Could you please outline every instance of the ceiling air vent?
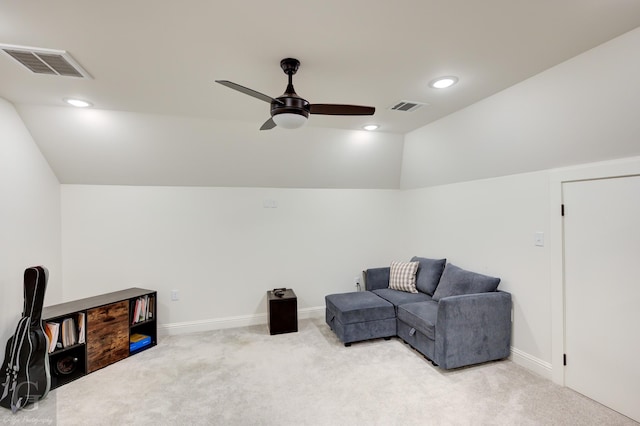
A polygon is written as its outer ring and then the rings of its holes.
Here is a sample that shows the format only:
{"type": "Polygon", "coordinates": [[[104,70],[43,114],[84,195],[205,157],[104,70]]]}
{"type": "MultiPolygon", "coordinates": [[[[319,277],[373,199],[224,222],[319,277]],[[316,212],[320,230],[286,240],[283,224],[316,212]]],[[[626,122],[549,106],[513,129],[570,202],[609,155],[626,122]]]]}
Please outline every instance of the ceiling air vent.
{"type": "Polygon", "coordinates": [[[407,112],[411,112],[416,110],[423,106],[428,105],[427,103],[416,102],[412,101],[400,101],[390,107],[391,110],[407,112]]]}
{"type": "Polygon", "coordinates": [[[38,48],[34,48],[22,46],[4,45],[0,45],[0,47],[5,53],[31,71],[38,74],[44,74],[76,77],[83,78],[92,78],[66,51],[38,48]]]}

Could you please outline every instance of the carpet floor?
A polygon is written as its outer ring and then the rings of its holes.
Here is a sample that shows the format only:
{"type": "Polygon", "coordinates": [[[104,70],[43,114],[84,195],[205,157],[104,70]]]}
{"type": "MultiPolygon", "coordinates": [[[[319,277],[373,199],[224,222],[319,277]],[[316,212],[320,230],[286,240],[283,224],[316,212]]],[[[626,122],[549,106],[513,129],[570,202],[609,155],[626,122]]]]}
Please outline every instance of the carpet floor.
{"type": "Polygon", "coordinates": [[[634,421],[567,388],[561,387],[507,360],[447,371],[439,369],[398,339],[369,341],[344,347],[320,317],[299,321],[299,332],[270,336],[264,325],[161,338],[158,346],[86,376],[51,392],[48,397],[31,408],[12,415],[9,410],[1,409],[0,424],[111,425],[639,425],[634,421]]]}

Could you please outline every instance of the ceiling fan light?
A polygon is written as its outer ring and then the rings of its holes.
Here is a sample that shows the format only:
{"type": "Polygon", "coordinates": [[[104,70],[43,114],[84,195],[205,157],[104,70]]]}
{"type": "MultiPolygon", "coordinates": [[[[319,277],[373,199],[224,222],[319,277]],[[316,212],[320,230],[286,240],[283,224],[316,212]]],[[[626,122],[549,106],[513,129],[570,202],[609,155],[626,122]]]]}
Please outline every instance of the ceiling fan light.
{"type": "Polygon", "coordinates": [[[307,118],[303,115],[291,113],[281,113],[271,117],[278,127],[281,127],[287,129],[296,129],[301,127],[307,122],[307,118]]]}

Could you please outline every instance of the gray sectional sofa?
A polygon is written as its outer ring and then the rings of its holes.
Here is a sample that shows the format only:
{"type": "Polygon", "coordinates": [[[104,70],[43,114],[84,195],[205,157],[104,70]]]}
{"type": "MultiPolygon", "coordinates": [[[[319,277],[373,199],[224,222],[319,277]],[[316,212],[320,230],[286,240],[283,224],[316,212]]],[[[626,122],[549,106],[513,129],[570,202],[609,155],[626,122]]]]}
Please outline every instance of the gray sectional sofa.
{"type": "Polygon", "coordinates": [[[366,291],[326,295],[326,322],[347,347],[353,342],[377,338],[399,337],[441,368],[450,369],[505,358],[510,355],[512,301],[509,293],[497,290],[500,279],[464,270],[441,259],[432,259],[413,257],[411,261],[389,267],[369,269],[365,271],[365,285],[366,291]]]}

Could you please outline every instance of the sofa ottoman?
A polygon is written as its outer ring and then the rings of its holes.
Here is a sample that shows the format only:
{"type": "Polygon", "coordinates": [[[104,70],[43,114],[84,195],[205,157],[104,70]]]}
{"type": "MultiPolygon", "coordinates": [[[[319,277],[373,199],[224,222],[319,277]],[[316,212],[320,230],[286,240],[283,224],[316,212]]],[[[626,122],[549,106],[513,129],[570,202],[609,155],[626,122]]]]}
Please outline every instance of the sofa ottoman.
{"type": "Polygon", "coordinates": [[[396,335],[396,317],[394,305],[370,292],[366,291],[335,294],[325,296],[326,310],[326,322],[342,342],[347,346],[354,342],[378,338],[389,338],[396,335]]]}

